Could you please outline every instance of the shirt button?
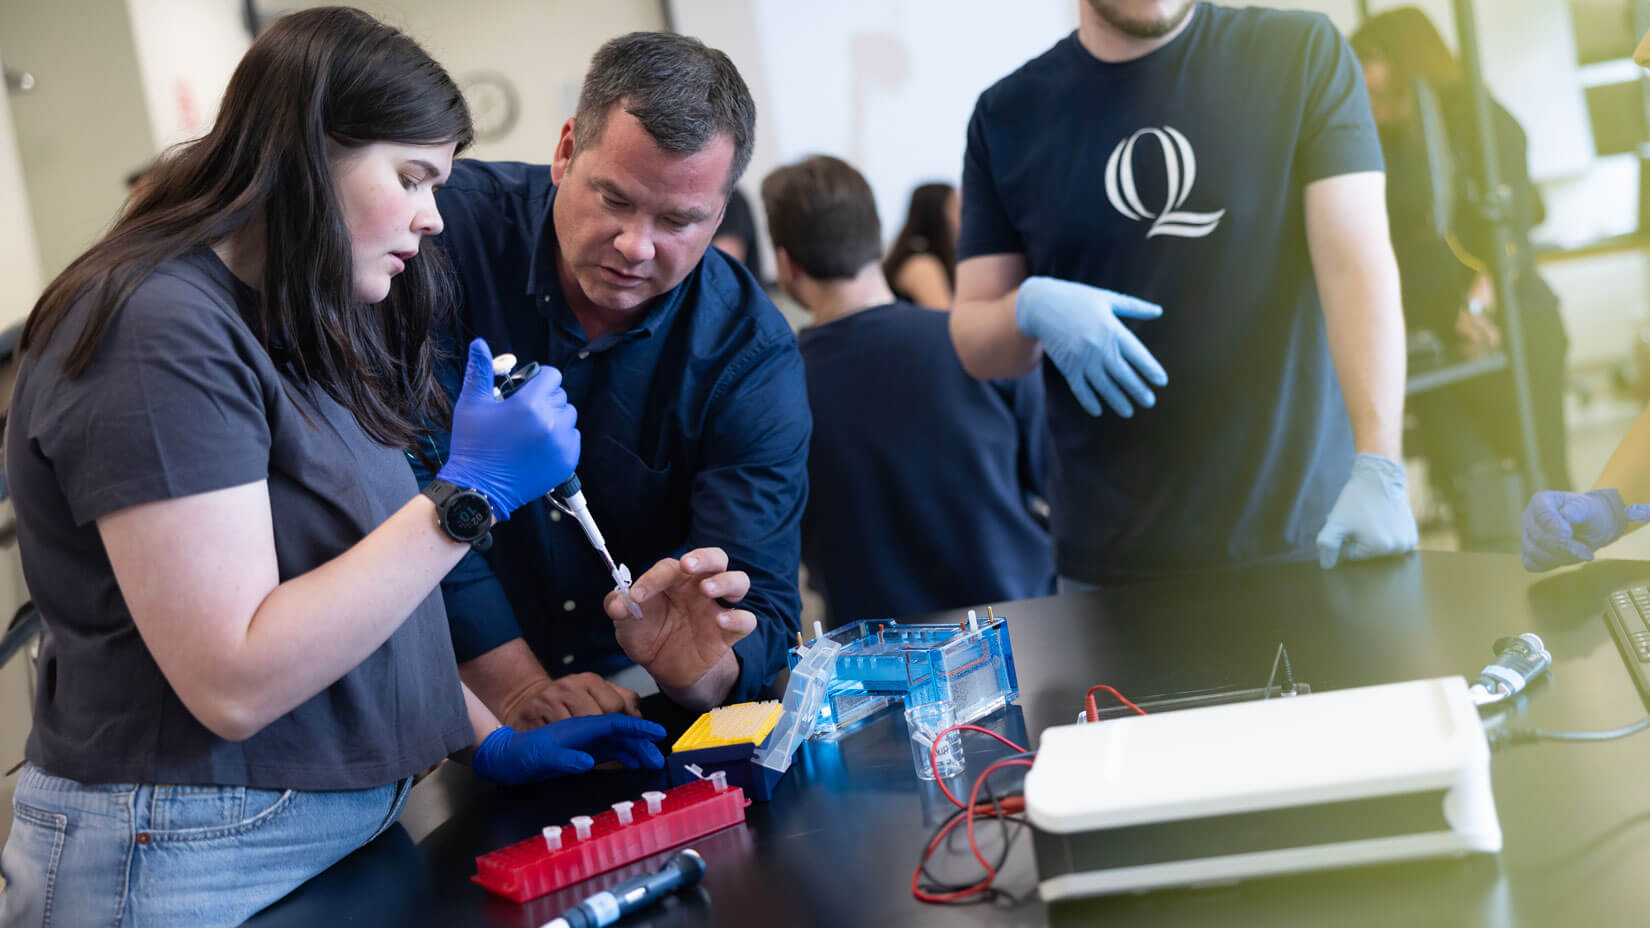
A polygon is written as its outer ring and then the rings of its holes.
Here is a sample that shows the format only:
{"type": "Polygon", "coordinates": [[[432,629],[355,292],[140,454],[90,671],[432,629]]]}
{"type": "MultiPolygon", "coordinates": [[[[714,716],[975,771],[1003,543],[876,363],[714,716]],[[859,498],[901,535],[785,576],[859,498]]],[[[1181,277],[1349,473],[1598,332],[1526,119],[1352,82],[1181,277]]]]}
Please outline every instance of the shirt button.
{"type": "Polygon", "coordinates": [[[550,513],[549,518],[554,522],[559,522],[562,517],[562,513],[558,510],[553,509],[550,513]]]}
{"type": "Polygon", "coordinates": [[[548,295],[542,295],[542,301],[548,304],[551,300],[551,297],[548,295]]]}
{"type": "Polygon", "coordinates": [[[588,358],[590,353],[589,351],[582,351],[577,354],[578,359],[582,360],[588,358]]]}
{"type": "Polygon", "coordinates": [[[575,658],[573,655],[569,654],[570,655],[564,655],[561,661],[563,665],[570,665],[574,662],[575,658]]]}
{"type": "Polygon", "coordinates": [[[574,611],[576,605],[573,600],[568,600],[563,602],[563,610],[569,612],[574,611]]]}

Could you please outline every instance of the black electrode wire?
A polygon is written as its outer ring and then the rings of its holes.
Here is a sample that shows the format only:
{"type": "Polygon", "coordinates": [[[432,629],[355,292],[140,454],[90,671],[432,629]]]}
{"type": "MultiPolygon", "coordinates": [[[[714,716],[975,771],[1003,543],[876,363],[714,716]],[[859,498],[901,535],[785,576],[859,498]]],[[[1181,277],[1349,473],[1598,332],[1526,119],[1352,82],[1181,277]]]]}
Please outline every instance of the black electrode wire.
{"type": "Polygon", "coordinates": [[[1614,729],[1598,731],[1555,731],[1539,729],[1517,729],[1489,730],[1487,734],[1492,750],[1498,750],[1506,747],[1539,742],[1600,742],[1621,739],[1650,729],[1650,716],[1629,725],[1614,729]]]}
{"type": "MultiPolygon", "coordinates": [[[[1023,815],[1009,815],[1001,807],[1001,799],[1024,795],[1020,790],[997,796],[988,779],[981,785],[995,817],[999,819],[1003,835],[1003,845],[993,867],[993,871],[1000,871],[1006,864],[1015,841],[1030,825],[1023,815]],[[1010,832],[1010,822],[1015,827],[1010,832]]],[[[931,855],[925,854],[920,861],[920,870],[926,882],[922,889],[936,894],[958,892],[971,888],[979,882],[978,878],[952,883],[940,878],[929,869],[931,855]]],[[[954,900],[946,904],[952,905],[1005,901],[1011,906],[1021,905],[1025,900],[992,885],[971,898],[954,900]]],[[[958,818],[975,813],[969,809],[957,809],[941,822],[924,845],[933,844],[933,837],[948,828],[954,829],[947,835],[945,846],[947,850],[957,852],[962,850],[949,846],[957,832],[953,824],[958,818]]],[[[1037,752],[1022,752],[996,760],[1012,760],[1034,758],[1037,752]]]]}

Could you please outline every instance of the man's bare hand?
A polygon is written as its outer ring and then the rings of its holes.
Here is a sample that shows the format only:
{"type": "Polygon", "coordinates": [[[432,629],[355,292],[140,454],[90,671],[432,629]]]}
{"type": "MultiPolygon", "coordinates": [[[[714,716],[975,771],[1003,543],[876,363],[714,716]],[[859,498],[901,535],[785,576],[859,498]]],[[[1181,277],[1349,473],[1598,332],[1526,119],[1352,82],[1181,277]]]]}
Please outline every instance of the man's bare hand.
{"type": "Polygon", "coordinates": [[[578,673],[554,679],[546,678],[532,683],[517,693],[500,714],[500,722],[522,731],[572,717],[616,713],[640,717],[639,698],[635,692],[611,683],[595,673],[578,673]]]}
{"type": "Polygon", "coordinates": [[[727,554],[720,548],[701,548],[687,553],[680,559],[664,558],[636,580],[630,592],[644,614],[640,621],[631,617],[616,592],[609,594],[603,606],[614,624],[617,641],[631,659],[646,669],[666,693],[688,691],[715,667],[733,667],[731,646],[754,630],[757,618],[751,612],[722,605],[740,601],[750,589],[749,576],[742,571],[730,571],[727,554]]]}

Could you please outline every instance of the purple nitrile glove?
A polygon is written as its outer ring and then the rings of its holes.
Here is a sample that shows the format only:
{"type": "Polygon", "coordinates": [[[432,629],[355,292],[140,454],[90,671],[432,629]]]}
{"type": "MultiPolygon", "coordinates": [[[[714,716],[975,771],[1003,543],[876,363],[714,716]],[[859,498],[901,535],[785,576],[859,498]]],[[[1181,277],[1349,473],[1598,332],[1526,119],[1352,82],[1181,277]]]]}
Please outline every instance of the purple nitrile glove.
{"type": "Polygon", "coordinates": [[[557,369],[545,367],[506,400],[493,396],[493,362],[487,343],[479,338],[470,343],[464,383],[454,404],[450,453],[437,478],[481,493],[489,501],[496,519],[503,520],[526,502],[541,497],[562,483],[574,472],[580,455],[580,434],[576,428],[576,411],[569,405],[557,369]]]}
{"type": "Polygon", "coordinates": [[[662,769],[664,758],[654,742],[665,737],[666,731],[655,723],[619,713],[569,718],[522,732],[503,725],[491,732],[473,754],[472,767],[479,778],[504,785],[517,785],[590,770],[598,763],[616,760],[631,769],[662,769]]]}
{"type": "Polygon", "coordinates": [[[1616,489],[1601,489],[1582,493],[1542,491],[1534,493],[1521,518],[1523,563],[1528,571],[1538,572],[1593,559],[1597,549],[1621,537],[1632,523],[1650,521],[1650,505],[1640,504],[1626,505],[1616,489]]]}

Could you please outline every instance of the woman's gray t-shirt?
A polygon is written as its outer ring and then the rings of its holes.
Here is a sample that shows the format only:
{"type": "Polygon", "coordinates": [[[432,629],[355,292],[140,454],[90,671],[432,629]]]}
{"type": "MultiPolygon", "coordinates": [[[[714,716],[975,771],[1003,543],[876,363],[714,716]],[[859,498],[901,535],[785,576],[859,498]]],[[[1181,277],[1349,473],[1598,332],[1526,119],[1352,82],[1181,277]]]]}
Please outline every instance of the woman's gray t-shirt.
{"type": "Polygon", "coordinates": [[[122,597],[95,523],[99,517],[140,504],[267,480],[280,581],[304,574],[347,550],[417,494],[406,455],[368,438],[350,413],[318,389],[294,383],[260,344],[236,307],[256,297],[208,250],[161,264],[115,313],[94,358],[81,377],[64,376],[61,364],[91,315],[88,299],[73,307],[47,344],[34,348],[21,364],[6,434],[6,471],[15,504],[25,579],[47,630],[27,759],[51,773],[88,783],[137,782],[332,790],[378,786],[412,774],[473,742],[440,595],[435,588],[388,640],[345,676],[241,743],[214,736],[184,707],[144,644],[122,597]]]}

